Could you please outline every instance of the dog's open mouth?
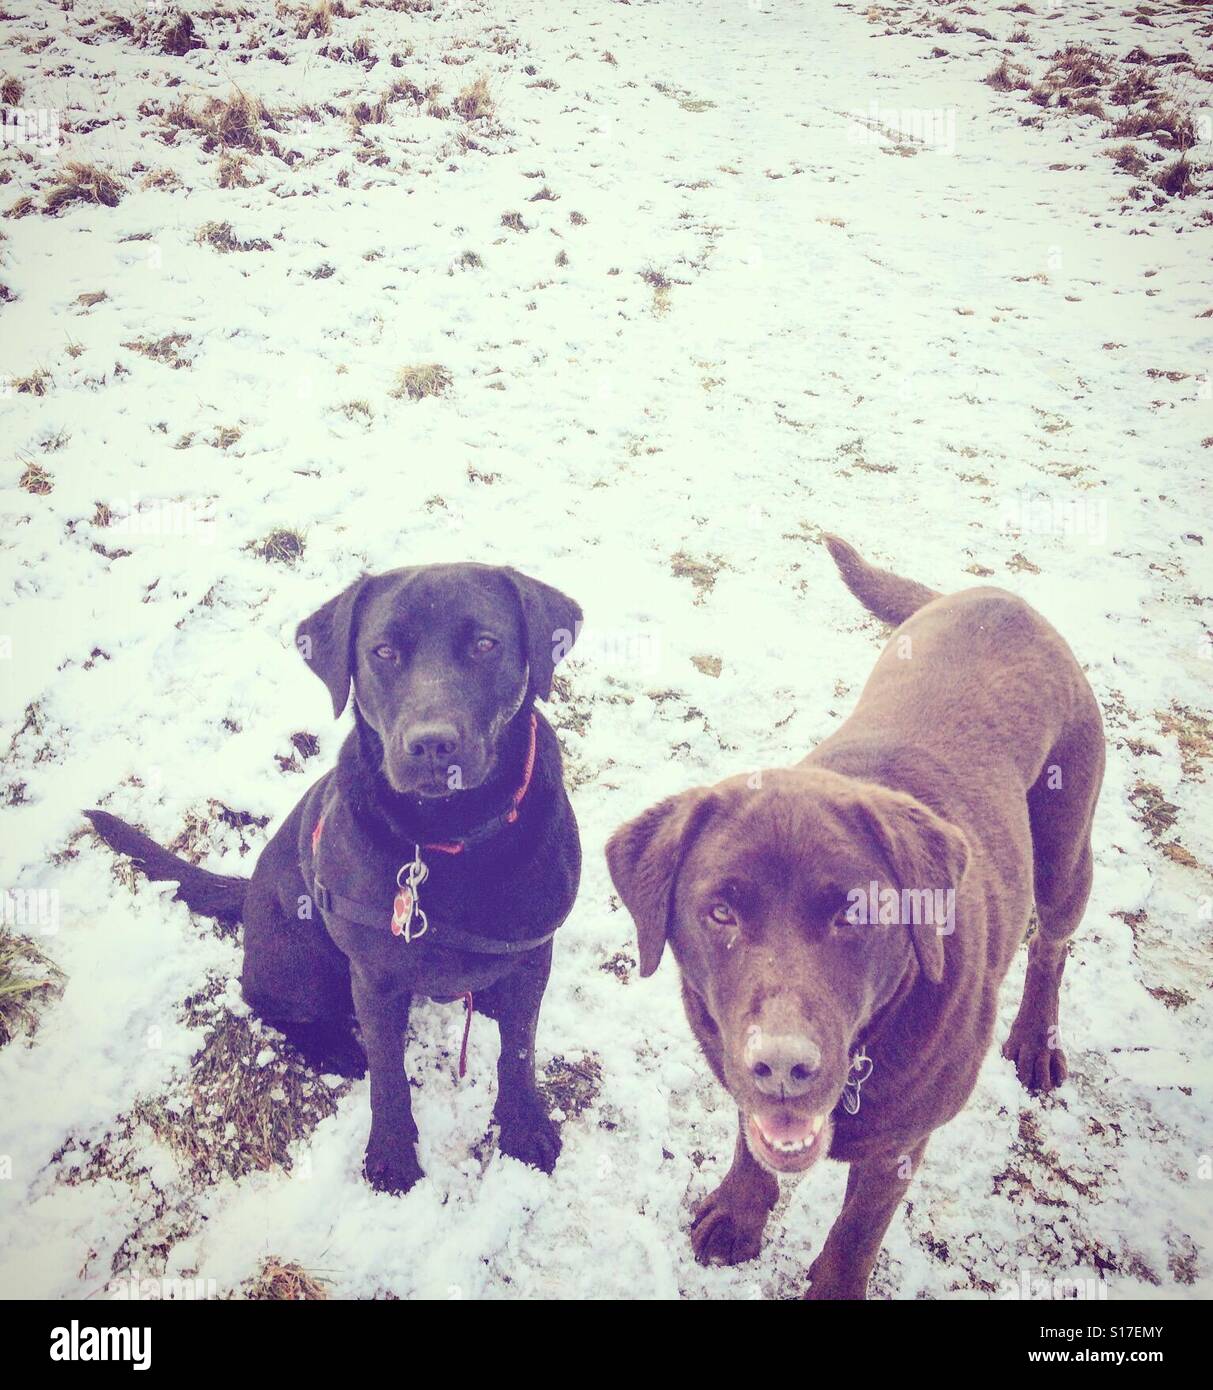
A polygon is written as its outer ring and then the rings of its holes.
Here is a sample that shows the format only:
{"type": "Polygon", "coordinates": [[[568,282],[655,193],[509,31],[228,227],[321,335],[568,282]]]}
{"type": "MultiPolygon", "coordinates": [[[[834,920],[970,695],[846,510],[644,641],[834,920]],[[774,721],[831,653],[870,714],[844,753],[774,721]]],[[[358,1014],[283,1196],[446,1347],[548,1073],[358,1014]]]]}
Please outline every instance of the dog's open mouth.
{"type": "Polygon", "coordinates": [[[751,1152],[764,1166],[781,1173],[802,1172],[810,1166],[828,1149],[830,1134],[828,1114],[801,1116],[782,1113],[766,1115],[750,1113],[746,1125],[746,1137],[751,1152]]]}

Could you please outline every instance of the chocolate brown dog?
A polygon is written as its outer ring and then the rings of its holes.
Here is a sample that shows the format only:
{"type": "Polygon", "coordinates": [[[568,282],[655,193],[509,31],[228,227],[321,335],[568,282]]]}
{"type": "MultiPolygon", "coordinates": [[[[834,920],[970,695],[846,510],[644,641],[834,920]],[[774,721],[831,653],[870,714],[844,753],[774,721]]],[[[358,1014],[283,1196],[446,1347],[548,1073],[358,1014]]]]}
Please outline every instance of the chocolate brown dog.
{"type": "Polygon", "coordinates": [[[843,1207],[810,1271],[812,1299],[863,1298],[883,1237],[934,1130],[957,1114],[972,1091],[994,1028],[998,989],[1036,907],[1040,928],[1031,941],[1024,995],[1004,1050],[1028,1089],[1051,1089],[1067,1076],[1058,1035],[1058,994],[1069,938],[1084,912],[1092,877],[1091,824],[1104,766],[1103,726],[1093,693],[1063,638],[1020,598],[983,586],[946,596],[868,565],[848,544],[829,536],[825,541],[851,591],[879,618],[898,625],[849,719],[797,766],[694,789],[666,799],[617,831],[606,848],[611,877],[637,926],[641,975],[655,972],[668,938],[679,967],[688,1018],[714,1073],[738,1104],[739,1132],[732,1168],[694,1217],[691,1238],[698,1259],[735,1263],[754,1257],[779,1188],[775,1174],[801,1172],[825,1155],[851,1164],[843,1207]]]}

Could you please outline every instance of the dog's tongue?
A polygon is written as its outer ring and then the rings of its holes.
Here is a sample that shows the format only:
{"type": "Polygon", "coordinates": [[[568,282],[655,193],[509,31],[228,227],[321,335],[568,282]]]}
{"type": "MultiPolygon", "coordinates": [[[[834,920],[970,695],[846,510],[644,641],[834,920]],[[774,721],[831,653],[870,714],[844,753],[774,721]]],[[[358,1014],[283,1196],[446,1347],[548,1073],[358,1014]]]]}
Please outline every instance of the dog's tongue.
{"type": "Polygon", "coordinates": [[[824,1117],[811,1115],[805,1116],[795,1115],[788,1112],[775,1112],[771,1114],[754,1114],[753,1119],[765,1139],[770,1143],[806,1142],[820,1130],[824,1117]]]}

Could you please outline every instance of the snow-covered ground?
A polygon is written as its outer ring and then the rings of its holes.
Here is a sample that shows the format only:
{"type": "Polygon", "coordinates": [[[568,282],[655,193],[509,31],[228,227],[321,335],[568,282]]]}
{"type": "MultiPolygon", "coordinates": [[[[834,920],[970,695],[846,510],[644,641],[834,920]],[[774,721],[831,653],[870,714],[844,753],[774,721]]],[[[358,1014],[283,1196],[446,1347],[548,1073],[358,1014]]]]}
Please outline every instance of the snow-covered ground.
{"type": "MultiPolygon", "coordinates": [[[[198,49],[160,54],[155,7],[8,0],[3,74],[23,84],[6,102],[58,116],[59,146],[10,139],[0,154],[0,339],[4,609],[0,622],[3,882],[44,908],[31,933],[67,979],[33,1034],[0,1049],[0,1295],[104,1295],[112,1276],[198,1277],[209,1294],[240,1295],[268,1257],[300,1265],[336,1296],[795,1296],[839,1205],[845,1171],[825,1164],[784,1195],[758,1261],[732,1269],[696,1267],[685,1232],[691,1207],[728,1168],[734,1122],[682,1019],[672,963],[644,983],[600,851],[616,824],[673,789],[799,758],[847,713],[883,638],[840,583],[817,536],[834,529],[878,562],[945,589],[989,578],[1033,601],[1071,639],[1105,710],[1111,761],[1097,823],[1097,881],[1062,992],[1071,1082],[1051,1099],[1030,1098],[994,1054],[966,1111],[937,1136],[876,1268],[877,1297],[998,1297],[1027,1278],[1106,1279],[1108,1296],[1209,1297],[1213,1246],[1209,1011],[1213,838],[1209,801],[1213,578],[1206,446],[1212,446],[1210,230],[1204,198],[1129,198],[1096,115],[1024,121],[1037,107],[981,81],[1022,24],[1045,55],[1069,40],[1202,51],[1197,7],[1156,3],[1150,28],[1106,0],[1041,17],[978,4],[958,34],[926,40],[876,21],[895,10],[769,0],[484,0],[346,4],[304,38],[301,6],[211,3],[194,11],[198,49]],[[328,1093],[238,1015],[239,946],[147,884],[129,885],[81,824],[80,808],[101,803],[237,872],[340,745],[324,692],[292,650],[293,624],[363,569],[458,558],[511,563],[576,595],[588,622],[554,705],[587,856],[580,901],[560,935],[538,1043],[567,1113],[556,1175],[544,1178],[485,1145],[497,1038],[478,1017],[465,1081],[453,1075],[462,1006],[419,1007],[408,1049],[426,1179],[404,1199],[372,1194],[359,1173],[369,1114],[366,1083],[328,1093]],[[260,1140],[238,1123],[239,1097],[190,1060],[226,1029],[248,1044],[247,1085],[282,1107],[290,1159],[249,1171],[260,1140]],[[187,119],[237,88],[265,104],[271,121],[228,151],[187,119]],[[121,200],[43,211],[55,169],[74,159],[116,175],[121,200]],[[401,367],[442,366],[450,387],[422,401],[392,395],[401,367]],[[484,74],[492,113],[460,115],[457,95],[484,74]],[[285,559],[261,550],[285,529],[285,559]]],[[[1176,79],[1207,143],[1207,81],[1189,67],[1176,79]]],[[[1022,957],[1003,994],[1008,1025],[1022,980],[1022,957]]]]}

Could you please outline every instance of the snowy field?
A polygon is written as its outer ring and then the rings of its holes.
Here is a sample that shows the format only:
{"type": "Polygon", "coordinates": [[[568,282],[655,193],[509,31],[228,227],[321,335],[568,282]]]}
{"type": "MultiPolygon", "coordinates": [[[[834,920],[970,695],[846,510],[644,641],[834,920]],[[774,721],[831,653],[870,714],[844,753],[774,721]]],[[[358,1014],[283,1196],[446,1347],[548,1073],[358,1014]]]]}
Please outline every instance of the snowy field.
{"type": "MultiPolygon", "coordinates": [[[[731,1269],[697,1267],[686,1234],[692,1208],[729,1166],[735,1123],[683,1020],[672,962],[644,983],[600,851],[616,824],[672,790],[798,759],[849,711],[883,634],[841,586],[818,535],[836,530],[877,562],[941,588],[1000,583],[1037,605],[1070,639],[1103,705],[1111,760],[1096,825],[1096,884],[1062,989],[1071,1081],[1050,1099],[1030,1098],[995,1052],[963,1114],[938,1134],[875,1269],[876,1298],[1004,1297],[1026,1279],[1104,1280],[1109,1298],[1213,1294],[1210,1022],[1213,531],[1208,475],[1213,429],[1209,15],[1200,5],[851,5],[801,0],[346,0],[333,6],[190,0],[191,27],[163,6],[4,0],[5,138],[0,161],[2,857],[11,950],[38,979],[0,1052],[0,1296],[106,1296],[114,1279],[194,1280],[212,1297],[311,1290],[333,1297],[795,1297],[840,1204],[845,1170],[826,1163],[784,1191],[759,1260],[731,1269]],[[242,873],[344,735],[291,643],[295,623],[362,571],[452,558],[510,563],[575,595],[588,623],[552,703],[587,859],[579,903],[559,936],[537,1044],[565,1147],[551,1179],[498,1155],[489,1139],[496,1027],[476,1018],[466,1080],[454,1075],[463,1006],[419,1006],[408,1050],[426,1179],[404,1199],[373,1194],[360,1175],[369,1090],[315,1078],[241,1010],[238,941],[128,874],[85,830],[79,809],[101,804],[214,868],[242,873]],[[1096,55],[1071,88],[1052,56],[1082,42],[1096,55]],[[1142,133],[1127,143],[1108,129],[1137,112],[1142,133]]],[[[1023,955],[1004,988],[1004,1034],[1022,986],[1023,955]]]]}

